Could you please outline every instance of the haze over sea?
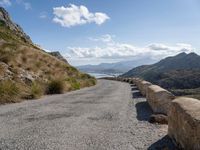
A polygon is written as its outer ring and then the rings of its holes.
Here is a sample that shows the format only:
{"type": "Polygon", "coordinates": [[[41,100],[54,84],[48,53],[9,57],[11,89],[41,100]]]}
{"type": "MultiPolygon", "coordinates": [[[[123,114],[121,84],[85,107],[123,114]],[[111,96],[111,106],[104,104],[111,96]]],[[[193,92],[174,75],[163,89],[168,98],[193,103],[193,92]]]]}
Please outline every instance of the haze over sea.
{"type": "Polygon", "coordinates": [[[95,76],[93,77],[97,78],[110,77],[117,76],[121,74],[108,74],[100,73],[96,73],[92,72],[94,73],[86,72],[92,76],[95,76]]]}

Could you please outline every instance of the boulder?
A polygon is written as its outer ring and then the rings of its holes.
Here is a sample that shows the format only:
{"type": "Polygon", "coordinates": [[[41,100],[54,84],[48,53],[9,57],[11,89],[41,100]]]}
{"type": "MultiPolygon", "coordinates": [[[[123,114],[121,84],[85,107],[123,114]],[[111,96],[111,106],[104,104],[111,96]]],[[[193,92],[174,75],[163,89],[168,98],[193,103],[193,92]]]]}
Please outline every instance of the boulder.
{"type": "Polygon", "coordinates": [[[166,90],[156,85],[150,85],[150,87],[149,85],[147,89],[146,96],[147,100],[152,109],[154,113],[159,113],[167,115],[168,113],[169,108],[171,104],[171,101],[176,97],[173,94],[166,90]]]}
{"type": "Polygon", "coordinates": [[[178,144],[180,148],[182,148],[186,150],[200,150],[200,101],[192,98],[181,97],[174,100],[171,105],[168,118],[168,135],[178,144]]]}
{"type": "Polygon", "coordinates": [[[152,123],[164,124],[168,124],[168,116],[163,114],[152,114],[149,119],[149,122],[152,123]]]}

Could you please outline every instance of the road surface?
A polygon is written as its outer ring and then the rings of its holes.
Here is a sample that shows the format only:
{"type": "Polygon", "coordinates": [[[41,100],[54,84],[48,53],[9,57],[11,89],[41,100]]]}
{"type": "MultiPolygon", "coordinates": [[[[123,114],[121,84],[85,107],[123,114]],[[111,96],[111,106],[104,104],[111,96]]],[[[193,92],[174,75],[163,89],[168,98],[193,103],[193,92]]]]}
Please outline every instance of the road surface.
{"type": "Polygon", "coordinates": [[[167,125],[157,125],[148,123],[148,118],[151,113],[150,109],[144,98],[139,95],[136,88],[126,83],[104,80],[99,80],[97,85],[93,87],[84,89],[61,95],[48,96],[38,100],[26,101],[21,103],[4,105],[0,106],[0,150],[19,150],[41,150],[45,149],[54,150],[136,150],[164,148],[169,139],[166,137],[167,131],[167,125]]]}

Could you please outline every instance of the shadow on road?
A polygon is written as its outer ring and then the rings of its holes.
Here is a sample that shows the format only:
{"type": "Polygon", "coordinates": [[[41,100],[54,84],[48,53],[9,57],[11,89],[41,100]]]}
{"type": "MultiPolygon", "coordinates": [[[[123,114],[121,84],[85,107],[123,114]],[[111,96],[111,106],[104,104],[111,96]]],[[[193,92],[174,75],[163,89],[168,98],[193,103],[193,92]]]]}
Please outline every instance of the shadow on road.
{"type": "Polygon", "coordinates": [[[135,89],[137,90],[132,90],[132,98],[144,98],[144,97],[139,90],[135,89]]]}
{"type": "Polygon", "coordinates": [[[149,105],[146,101],[142,101],[144,102],[140,102],[136,104],[137,115],[137,119],[140,121],[148,121],[153,112],[152,111],[149,105]]]}
{"type": "Polygon", "coordinates": [[[136,85],[134,84],[130,84],[131,87],[136,87],[136,85]]]}
{"type": "Polygon", "coordinates": [[[131,84],[130,83],[132,94],[132,98],[143,98],[143,96],[139,90],[135,85],[131,84]]]}
{"type": "MultiPolygon", "coordinates": [[[[137,115],[137,119],[140,121],[148,121],[150,117],[153,113],[153,112],[150,106],[147,101],[145,101],[146,98],[142,95],[136,86],[132,86],[131,84],[132,96],[134,101],[137,102],[135,106],[136,107],[137,115]]],[[[147,150],[178,150],[168,135],[166,135],[161,139],[152,144],[147,150]]]]}
{"type": "Polygon", "coordinates": [[[138,89],[138,88],[133,86],[131,89],[133,91],[137,91],[138,89]]]}
{"type": "Polygon", "coordinates": [[[169,150],[180,150],[178,149],[177,149],[175,145],[174,146],[173,142],[167,134],[166,136],[165,136],[161,139],[151,145],[147,150],[166,150],[164,149],[169,150]]]}
{"type": "Polygon", "coordinates": [[[137,112],[137,119],[140,121],[148,121],[149,119],[149,118],[153,112],[152,111],[149,105],[146,101],[144,101],[145,98],[141,93],[136,86],[132,86],[131,84],[132,92],[132,98],[137,101],[139,100],[139,102],[135,105],[137,112]],[[140,102],[139,98],[142,98],[142,101],[140,102]]]}

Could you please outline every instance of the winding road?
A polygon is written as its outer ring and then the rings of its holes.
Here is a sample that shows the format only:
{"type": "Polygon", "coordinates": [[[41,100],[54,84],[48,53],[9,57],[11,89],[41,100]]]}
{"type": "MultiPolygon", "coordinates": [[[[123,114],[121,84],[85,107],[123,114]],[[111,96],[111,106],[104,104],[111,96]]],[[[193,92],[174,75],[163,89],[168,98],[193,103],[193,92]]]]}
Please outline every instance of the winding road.
{"type": "Polygon", "coordinates": [[[60,95],[47,96],[39,100],[25,101],[21,103],[4,105],[0,106],[0,150],[83,150],[140,150],[165,148],[169,140],[166,135],[167,133],[167,126],[165,125],[150,124],[147,120],[152,113],[147,103],[145,98],[140,95],[136,87],[127,83],[105,80],[98,80],[98,84],[96,86],[60,95]]]}

